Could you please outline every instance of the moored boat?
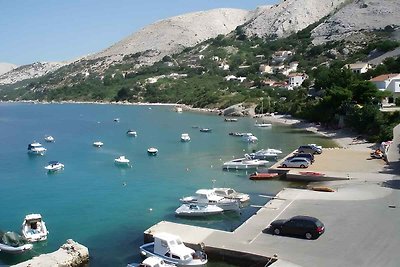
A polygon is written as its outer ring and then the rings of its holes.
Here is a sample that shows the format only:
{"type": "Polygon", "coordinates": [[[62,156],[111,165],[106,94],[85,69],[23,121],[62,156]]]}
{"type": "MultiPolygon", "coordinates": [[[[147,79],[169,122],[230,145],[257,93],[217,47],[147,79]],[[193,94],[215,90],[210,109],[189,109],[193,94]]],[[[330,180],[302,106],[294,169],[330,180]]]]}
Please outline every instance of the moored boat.
{"type": "Polygon", "coordinates": [[[184,142],[189,142],[191,139],[188,133],[182,133],[181,136],[181,141],[184,142]]]}
{"type": "Polygon", "coordinates": [[[140,251],[142,255],[146,257],[155,256],[162,258],[165,262],[178,265],[179,266],[201,266],[205,265],[208,261],[207,256],[204,252],[200,251],[196,251],[190,248],[185,246],[180,237],[167,233],[162,232],[154,234],[154,242],[148,243],[140,246],[140,251]]]}
{"type": "Polygon", "coordinates": [[[121,156],[117,158],[113,161],[117,164],[122,165],[129,165],[130,162],[129,159],[128,160],[125,156],[121,156]]]}
{"type": "Polygon", "coordinates": [[[203,132],[208,133],[212,132],[212,129],[208,128],[200,128],[200,132],[203,132]]]}
{"type": "Polygon", "coordinates": [[[204,216],[220,214],[224,211],[223,209],[215,205],[208,205],[188,204],[183,204],[179,207],[175,211],[176,216],[195,217],[200,217],[204,216]]]}
{"type": "Polygon", "coordinates": [[[14,232],[9,232],[11,231],[5,232],[6,233],[0,231],[0,251],[3,252],[13,254],[19,254],[23,253],[32,249],[33,245],[28,243],[28,240],[18,234],[14,232]]]}
{"type": "Polygon", "coordinates": [[[47,136],[45,136],[44,140],[47,142],[55,142],[55,140],[53,136],[49,135],[47,136]]]}
{"type": "Polygon", "coordinates": [[[277,173],[270,173],[254,172],[256,173],[252,173],[249,177],[250,180],[268,180],[272,179],[277,178],[281,175],[277,173]]]}
{"type": "Polygon", "coordinates": [[[148,154],[151,156],[156,156],[158,152],[158,149],[153,147],[151,147],[147,149],[148,154]]]}
{"type": "Polygon", "coordinates": [[[43,167],[50,172],[52,172],[60,170],[64,168],[64,164],[60,163],[62,162],[56,161],[50,161],[47,166],[43,167]]]}
{"type": "Polygon", "coordinates": [[[214,189],[201,189],[197,190],[194,196],[190,196],[181,198],[180,201],[185,204],[189,204],[210,205],[215,205],[221,208],[226,211],[230,210],[232,211],[236,211],[240,210],[240,201],[239,201],[235,199],[230,199],[220,196],[217,195],[214,191],[214,189]]]}
{"type": "Polygon", "coordinates": [[[265,166],[268,162],[267,160],[263,160],[253,159],[247,154],[246,153],[244,158],[235,159],[224,163],[223,164],[223,169],[228,170],[232,169],[235,170],[240,170],[255,169],[261,166],[265,166]]]}
{"type": "Polygon", "coordinates": [[[34,242],[43,241],[47,239],[48,232],[46,226],[45,222],[42,220],[42,216],[39,214],[30,214],[26,215],[22,224],[22,235],[30,242],[34,242]]]}
{"type": "Polygon", "coordinates": [[[224,121],[227,122],[236,122],[239,120],[235,118],[225,118],[224,121]]]}
{"type": "Polygon", "coordinates": [[[242,140],[243,138],[243,141],[250,143],[254,143],[258,141],[258,138],[251,133],[243,133],[242,140]]]}
{"type": "Polygon", "coordinates": [[[98,147],[102,147],[103,146],[103,142],[99,141],[95,141],[93,144],[93,146],[98,147]]]}
{"type": "Polygon", "coordinates": [[[275,159],[279,156],[277,155],[282,153],[282,151],[275,149],[262,149],[260,150],[259,150],[249,154],[252,159],[259,159],[263,160],[268,159],[275,159]]]}
{"type": "Polygon", "coordinates": [[[270,127],[273,125],[270,123],[257,123],[257,122],[253,125],[256,127],[270,127]]]}
{"type": "Polygon", "coordinates": [[[36,142],[35,142],[28,145],[28,152],[29,154],[38,155],[44,155],[47,149],[43,147],[40,143],[36,142]]]}
{"type": "Polygon", "coordinates": [[[247,194],[242,193],[238,192],[231,188],[213,188],[214,191],[216,195],[221,196],[226,198],[231,199],[239,200],[241,203],[246,202],[250,200],[250,196],[247,194]]]}
{"type": "Polygon", "coordinates": [[[176,265],[167,263],[161,258],[157,256],[152,256],[145,259],[144,259],[142,263],[132,263],[127,265],[127,267],[176,267],[176,265]]]}
{"type": "Polygon", "coordinates": [[[136,137],[137,136],[137,132],[133,130],[129,129],[131,130],[129,130],[125,133],[129,136],[131,136],[136,137]]]}

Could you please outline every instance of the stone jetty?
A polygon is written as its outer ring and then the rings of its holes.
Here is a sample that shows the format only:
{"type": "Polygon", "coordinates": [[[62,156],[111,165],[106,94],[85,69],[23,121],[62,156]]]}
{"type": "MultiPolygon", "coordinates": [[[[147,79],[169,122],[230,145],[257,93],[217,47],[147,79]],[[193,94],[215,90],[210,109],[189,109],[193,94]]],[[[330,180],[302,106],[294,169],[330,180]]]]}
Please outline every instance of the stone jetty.
{"type": "Polygon", "coordinates": [[[76,242],[69,238],[66,243],[61,246],[57,251],[47,254],[43,254],[32,259],[12,266],[17,267],[64,267],[75,267],[82,266],[89,261],[89,252],[88,248],[76,242]]]}

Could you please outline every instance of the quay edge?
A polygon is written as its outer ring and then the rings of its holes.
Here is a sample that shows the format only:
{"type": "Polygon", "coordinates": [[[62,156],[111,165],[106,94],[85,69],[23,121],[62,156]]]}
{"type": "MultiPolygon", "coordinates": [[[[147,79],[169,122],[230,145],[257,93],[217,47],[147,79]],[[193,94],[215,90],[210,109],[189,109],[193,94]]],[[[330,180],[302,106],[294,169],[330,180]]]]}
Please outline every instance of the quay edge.
{"type": "Polygon", "coordinates": [[[69,238],[57,251],[41,255],[12,266],[15,267],[27,267],[25,266],[34,267],[66,267],[64,266],[73,267],[79,267],[84,266],[89,260],[89,252],[88,248],[76,242],[69,238]]]}

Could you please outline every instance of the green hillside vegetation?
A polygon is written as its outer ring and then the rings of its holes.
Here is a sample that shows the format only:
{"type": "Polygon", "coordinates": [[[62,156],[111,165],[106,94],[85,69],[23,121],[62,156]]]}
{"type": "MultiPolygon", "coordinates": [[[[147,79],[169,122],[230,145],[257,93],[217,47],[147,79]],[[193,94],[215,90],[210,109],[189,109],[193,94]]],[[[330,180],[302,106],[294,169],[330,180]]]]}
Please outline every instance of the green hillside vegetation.
{"type": "Polygon", "coordinates": [[[391,125],[400,122],[399,113],[388,114],[379,112],[380,101],[388,95],[379,91],[367,80],[376,75],[393,72],[400,72],[400,59],[389,58],[382,65],[360,76],[342,68],[345,64],[365,60],[372,51],[376,53],[390,51],[399,46],[399,42],[388,40],[389,32],[383,31],[370,34],[377,40],[355,48],[344,41],[328,43],[316,46],[312,45],[310,35],[317,23],[289,37],[280,39],[270,38],[266,40],[258,38],[248,40],[239,26],[234,33],[226,36],[221,35],[175,55],[166,56],[160,61],[151,66],[134,69],[140,54],[125,56],[123,63],[110,66],[102,76],[93,73],[68,76],[74,71],[89,68],[96,61],[84,61],[64,67],[31,83],[27,86],[14,91],[6,90],[0,91],[4,99],[35,99],[47,101],[59,101],[63,100],[86,101],[166,102],[187,104],[195,107],[224,108],[237,103],[258,104],[256,111],[273,112],[288,114],[311,121],[322,123],[330,127],[336,127],[341,123],[359,133],[369,136],[371,141],[391,139],[391,125]],[[298,62],[298,72],[305,72],[310,77],[302,83],[302,87],[292,90],[264,85],[263,80],[271,80],[282,83],[288,81],[284,74],[261,74],[259,70],[260,64],[279,64],[270,61],[272,56],[276,51],[293,51],[292,55],[287,58],[284,63],[298,62]],[[224,79],[229,75],[247,78],[242,82],[224,79]],[[229,71],[222,68],[223,64],[229,65],[229,71]]]}

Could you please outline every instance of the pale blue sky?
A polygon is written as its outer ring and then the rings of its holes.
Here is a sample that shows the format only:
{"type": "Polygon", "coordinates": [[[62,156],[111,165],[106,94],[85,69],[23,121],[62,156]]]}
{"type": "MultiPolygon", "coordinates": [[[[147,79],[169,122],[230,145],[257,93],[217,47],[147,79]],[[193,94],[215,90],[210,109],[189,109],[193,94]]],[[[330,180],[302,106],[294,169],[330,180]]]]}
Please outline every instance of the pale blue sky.
{"type": "Polygon", "coordinates": [[[186,13],[224,7],[246,9],[251,10],[261,5],[280,3],[280,0],[147,0],[143,1],[135,0],[0,0],[0,62],[6,62],[21,65],[41,61],[57,61],[70,60],[90,53],[94,53],[106,48],[147,25],[156,21],[173,16],[186,13]]]}

